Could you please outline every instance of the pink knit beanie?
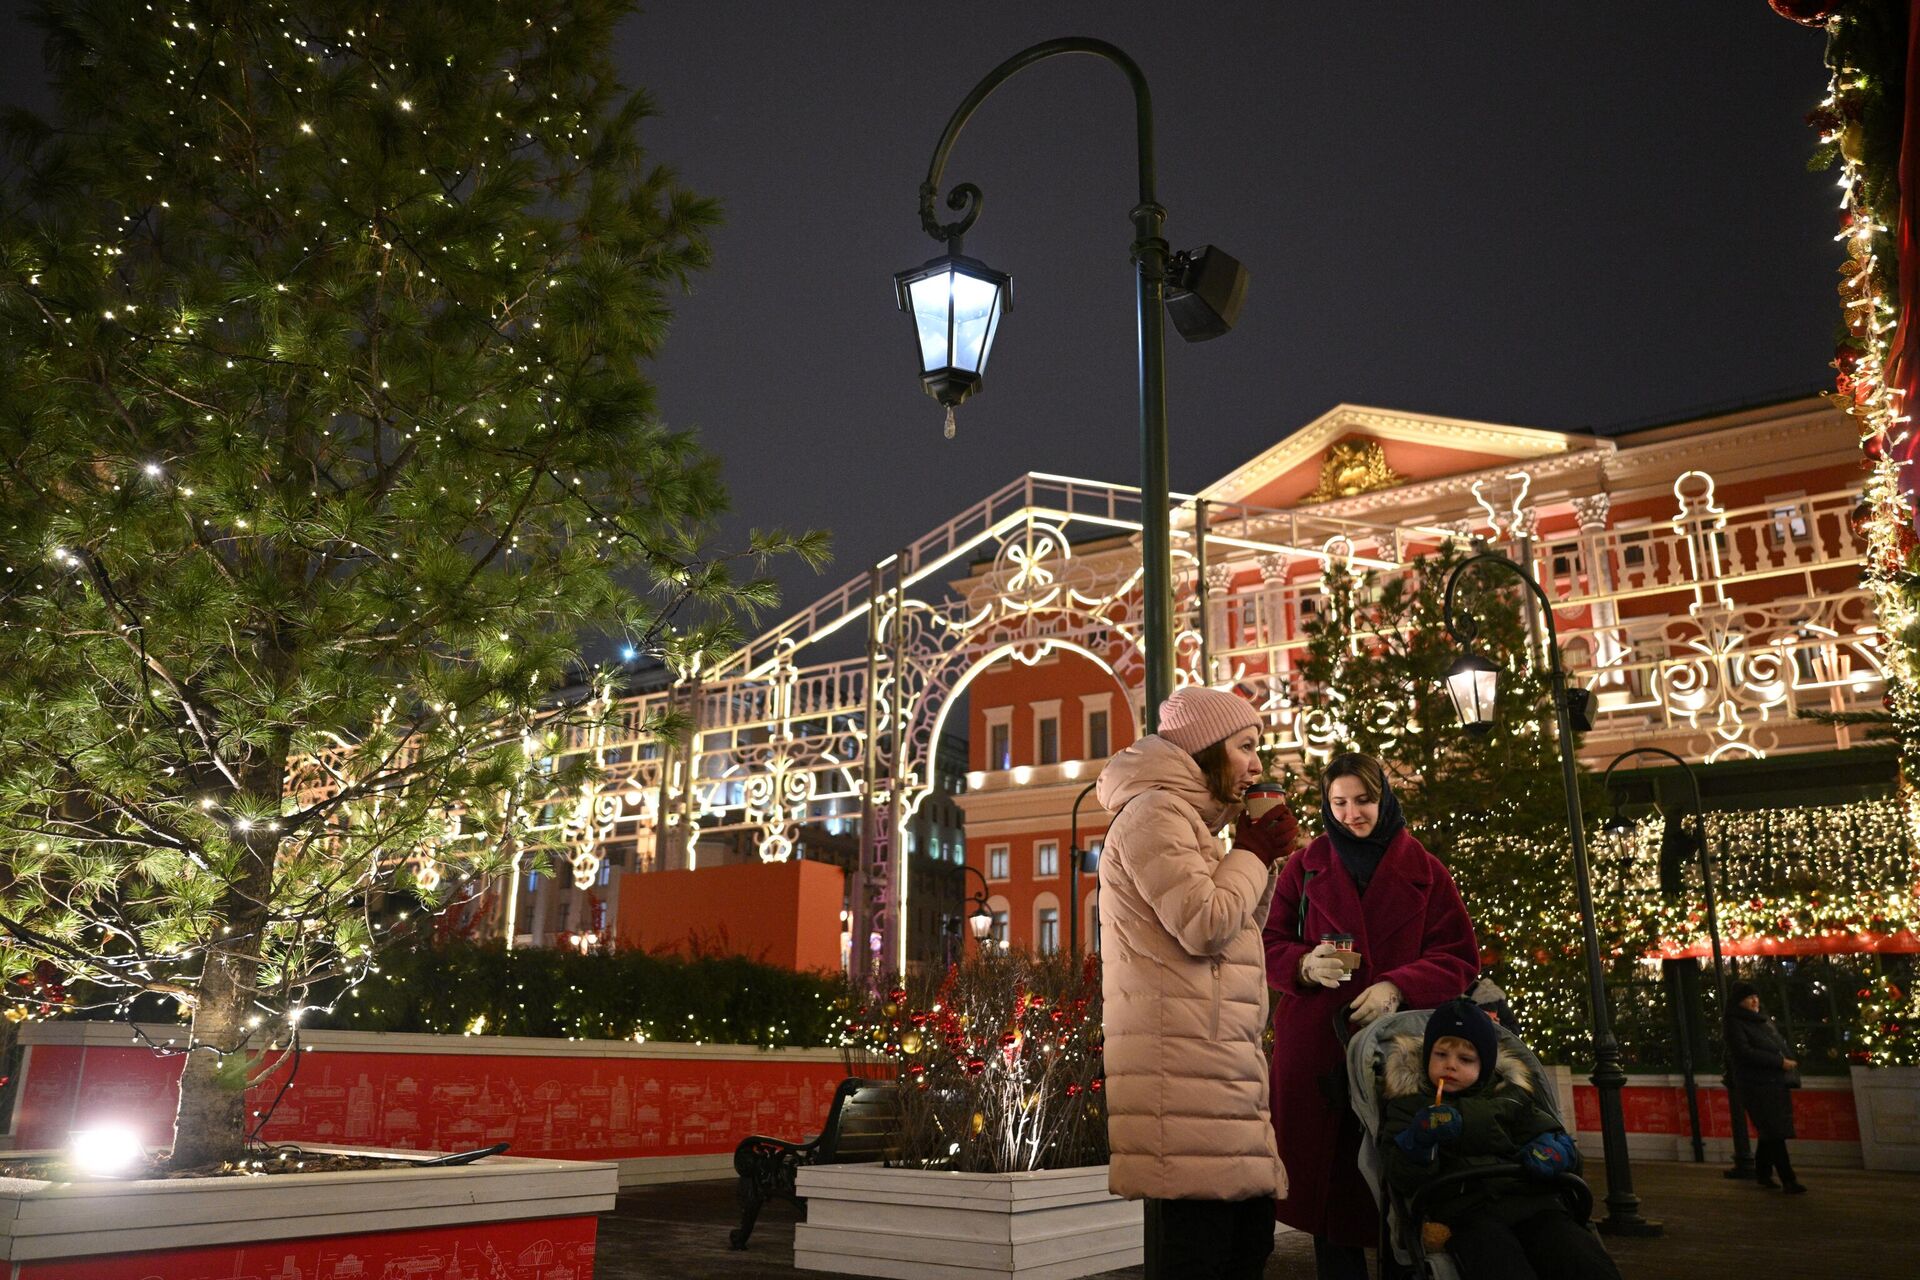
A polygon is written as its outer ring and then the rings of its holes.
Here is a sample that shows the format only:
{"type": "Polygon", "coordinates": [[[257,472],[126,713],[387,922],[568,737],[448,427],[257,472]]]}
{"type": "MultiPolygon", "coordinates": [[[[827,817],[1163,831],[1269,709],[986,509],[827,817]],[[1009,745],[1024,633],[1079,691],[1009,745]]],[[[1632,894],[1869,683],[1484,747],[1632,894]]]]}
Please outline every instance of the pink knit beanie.
{"type": "Polygon", "coordinates": [[[1177,691],[1161,705],[1158,735],[1192,755],[1244,729],[1261,727],[1261,720],[1249,701],[1235,694],[1193,685],[1177,691]]]}

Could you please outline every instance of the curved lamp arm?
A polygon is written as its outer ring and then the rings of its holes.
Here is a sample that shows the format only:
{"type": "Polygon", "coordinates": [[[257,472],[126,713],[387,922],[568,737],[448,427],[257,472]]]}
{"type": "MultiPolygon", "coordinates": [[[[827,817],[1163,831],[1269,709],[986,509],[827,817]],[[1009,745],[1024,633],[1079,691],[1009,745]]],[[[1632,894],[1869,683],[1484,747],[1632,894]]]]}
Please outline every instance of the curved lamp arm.
{"type": "Polygon", "coordinates": [[[1688,762],[1676,754],[1663,748],[1642,746],[1629,749],[1616,756],[1608,765],[1603,774],[1601,786],[1604,794],[1611,795],[1611,779],[1616,768],[1625,761],[1640,756],[1657,756],[1670,761],[1681,769],[1691,788],[1694,813],[1702,813],[1703,806],[1697,778],[1688,762]]]}
{"type": "Polygon", "coordinates": [[[950,118],[935,149],[919,193],[920,222],[930,238],[952,245],[952,252],[959,252],[959,241],[981,213],[983,197],[978,187],[968,182],[956,185],[945,200],[948,208],[963,215],[952,223],[940,223],[935,212],[936,199],[950,151],[973,113],[1002,84],[1029,65],[1057,55],[1086,54],[1100,57],[1118,67],[1127,77],[1135,95],[1139,162],[1139,205],[1155,205],[1153,131],[1150,94],[1141,68],[1123,51],[1106,41],[1082,37],[1068,37],[1041,42],[1012,56],[986,75],[974,88],[950,118]]]}
{"type": "Polygon", "coordinates": [[[981,889],[978,895],[967,900],[971,902],[978,902],[981,906],[985,907],[991,894],[990,883],[981,871],[970,863],[962,862],[961,866],[964,871],[980,881],[981,889]]]}
{"type": "Polygon", "coordinates": [[[1505,555],[1491,551],[1481,551],[1454,566],[1448,577],[1445,588],[1443,612],[1447,628],[1454,640],[1464,648],[1470,648],[1478,633],[1478,625],[1472,615],[1456,605],[1456,592],[1459,581],[1468,571],[1481,564],[1506,568],[1538,599],[1547,628],[1551,668],[1555,673],[1562,670],[1553,603],[1523,567],[1505,555]]]}

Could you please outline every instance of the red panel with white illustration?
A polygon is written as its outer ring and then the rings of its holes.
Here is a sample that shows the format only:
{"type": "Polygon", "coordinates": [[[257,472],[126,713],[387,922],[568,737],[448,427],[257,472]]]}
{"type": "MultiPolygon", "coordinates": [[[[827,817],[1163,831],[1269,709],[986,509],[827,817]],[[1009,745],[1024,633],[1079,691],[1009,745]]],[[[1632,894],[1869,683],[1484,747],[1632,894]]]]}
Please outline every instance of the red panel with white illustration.
{"type": "MultiPolygon", "coordinates": [[[[1846,1142],[1860,1141],[1857,1110],[1850,1090],[1796,1090],[1793,1100],[1796,1133],[1801,1139],[1846,1142]]],[[[1687,1135],[1691,1132],[1684,1089],[1680,1086],[1627,1086],[1622,1089],[1622,1109],[1629,1134],[1687,1135]]],[[[1702,1084],[1697,1091],[1703,1137],[1727,1138],[1733,1134],[1725,1089],[1702,1084]]],[[[1584,1134],[1598,1134],[1600,1127],[1598,1091],[1591,1085],[1577,1084],[1574,1091],[1578,1129],[1584,1134]]]]}
{"type": "MultiPolygon", "coordinates": [[[[702,1059],[559,1058],[526,1056],[309,1052],[303,1055],[297,1073],[261,1136],[269,1140],[455,1152],[509,1141],[514,1155],[578,1159],[725,1154],[747,1134],[762,1133],[798,1140],[819,1130],[843,1070],[837,1063],[702,1059]]],[[[153,1145],[167,1144],[177,1100],[178,1058],[158,1058],[145,1049],[35,1046],[15,1126],[18,1148],[62,1146],[71,1130],[109,1123],[127,1125],[153,1145]]],[[[270,1105],[283,1077],[277,1076],[251,1093],[253,1107],[270,1105]]]]}
{"type": "Polygon", "coordinates": [[[276,1242],[183,1249],[19,1264],[18,1280],[592,1280],[596,1221],[589,1216],[470,1225],[276,1242]]]}

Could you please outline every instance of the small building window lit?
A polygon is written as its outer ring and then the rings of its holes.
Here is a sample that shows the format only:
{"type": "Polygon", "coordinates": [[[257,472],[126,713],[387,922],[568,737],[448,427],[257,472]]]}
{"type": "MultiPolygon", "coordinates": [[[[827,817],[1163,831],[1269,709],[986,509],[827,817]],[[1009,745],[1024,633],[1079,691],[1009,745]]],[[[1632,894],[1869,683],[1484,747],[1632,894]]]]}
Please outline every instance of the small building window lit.
{"type": "Polygon", "coordinates": [[[1010,847],[1004,844],[987,847],[987,860],[988,864],[987,875],[990,880],[1004,880],[1010,877],[1010,847]]]}
{"type": "Polygon", "coordinates": [[[1036,843],[1035,852],[1035,877],[1056,877],[1059,873],[1059,846],[1057,841],[1036,843]]]}
{"type": "Polygon", "coordinates": [[[1006,911],[997,911],[992,913],[993,922],[990,937],[1000,948],[1005,948],[1009,941],[1009,917],[1006,911]]]}

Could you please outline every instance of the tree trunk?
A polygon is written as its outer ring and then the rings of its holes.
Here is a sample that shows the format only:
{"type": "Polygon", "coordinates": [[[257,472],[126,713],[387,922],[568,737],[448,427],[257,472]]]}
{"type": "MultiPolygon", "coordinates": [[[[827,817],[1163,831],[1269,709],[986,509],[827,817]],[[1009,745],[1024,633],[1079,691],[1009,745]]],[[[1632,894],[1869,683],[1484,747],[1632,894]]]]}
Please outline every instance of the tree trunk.
{"type": "MultiPolygon", "coordinates": [[[[246,837],[252,858],[247,873],[227,890],[219,915],[232,931],[210,946],[207,962],[198,983],[189,1039],[192,1046],[182,1073],[169,1168],[185,1169],[242,1158],[249,1120],[243,1071],[222,1070],[223,1054],[246,1053],[251,1046],[255,991],[279,838],[257,827],[246,837]]],[[[258,779],[259,793],[280,795],[283,785],[283,766],[269,779],[258,779]]]]}
{"type": "Polygon", "coordinates": [[[212,958],[203,977],[191,1025],[191,1041],[196,1047],[187,1057],[181,1079],[170,1168],[181,1169],[239,1159],[243,1152],[246,1133],[246,1094],[244,1088],[234,1088],[221,1078],[221,1058],[212,1049],[229,1050],[242,1045],[251,1006],[252,965],[240,957],[224,954],[212,958]]]}

